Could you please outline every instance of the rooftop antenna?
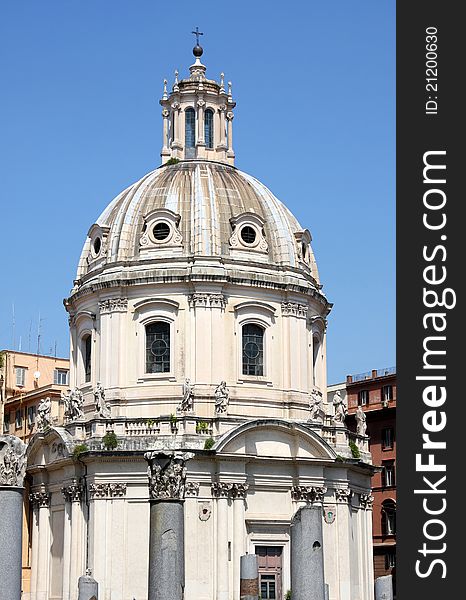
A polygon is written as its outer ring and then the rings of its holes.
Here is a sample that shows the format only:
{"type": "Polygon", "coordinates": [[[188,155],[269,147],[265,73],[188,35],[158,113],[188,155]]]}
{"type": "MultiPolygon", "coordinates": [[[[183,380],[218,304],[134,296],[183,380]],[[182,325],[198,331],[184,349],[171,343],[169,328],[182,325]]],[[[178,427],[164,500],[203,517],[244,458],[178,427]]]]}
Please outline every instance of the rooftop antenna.
{"type": "Polygon", "coordinates": [[[31,350],[31,341],[32,323],[32,317],[30,320],[30,324],[28,336],[28,351],[30,354],[31,350]]]}

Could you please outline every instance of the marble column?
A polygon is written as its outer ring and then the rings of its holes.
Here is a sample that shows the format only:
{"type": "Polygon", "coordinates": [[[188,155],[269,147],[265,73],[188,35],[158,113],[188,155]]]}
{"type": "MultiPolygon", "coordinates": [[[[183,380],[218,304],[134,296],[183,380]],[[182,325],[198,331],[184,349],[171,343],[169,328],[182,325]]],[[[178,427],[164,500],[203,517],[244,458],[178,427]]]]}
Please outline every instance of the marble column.
{"type": "Polygon", "coordinates": [[[184,506],[185,488],[187,468],[185,462],[195,454],[178,452],[155,452],[147,452],[144,456],[148,463],[150,507],[148,600],[183,600],[184,594],[184,506]]]}
{"type": "Polygon", "coordinates": [[[216,600],[229,600],[229,576],[228,535],[228,500],[232,487],[232,483],[216,482],[212,485],[212,490],[213,496],[217,498],[216,514],[217,520],[217,591],[216,600]]]}
{"type": "Polygon", "coordinates": [[[233,112],[229,111],[226,116],[228,123],[228,147],[227,156],[230,157],[234,157],[235,155],[233,149],[233,130],[232,125],[234,116],[233,112]]]}
{"type": "Polygon", "coordinates": [[[0,587],[2,600],[20,600],[21,594],[22,556],[22,545],[23,501],[24,487],[4,486],[0,485],[0,547],[2,551],[0,558],[0,587]]]}
{"type": "Polygon", "coordinates": [[[49,570],[48,572],[50,549],[50,520],[49,516],[50,498],[50,494],[43,485],[40,490],[31,493],[30,498],[31,502],[38,507],[38,534],[37,567],[36,594],[31,596],[37,600],[48,600],[49,570]]]}
{"type": "MultiPolygon", "coordinates": [[[[77,600],[78,594],[78,579],[83,573],[84,567],[82,557],[82,534],[83,518],[81,502],[83,495],[83,486],[74,478],[71,484],[62,488],[62,492],[69,510],[69,504],[71,504],[71,530],[69,533],[71,540],[70,542],[71,550],[68,581],[69,596],[70,600],[77,600]]],[[[65,550],[66,553],[66,546],[64,546],[65,550]]]]}
{"type": "Polygon", "coordinates": [[[308,505],[299,509],[292,519],[291,526],[291,587],[294,600],[325,600],[324,564],[323,557],[322,506],[318,505],[308,505]]]}
{"type": "Polygon", "coordinates": [[[2,551],[0,555],[0,588],[2,600],[20,600],[21,596],[22,562],[22,540],[24,480],[26,460],[25,455],[26,446],[19,438],[9,436],[0,436],[0,547],[2,551]]]}
{"type": "Polygon", "coordinates": [[[234,530],[233,535],[233,597],[238,598],[240,594],[240,566],[241,558],[245,552],[245,506],[244,506],[246,494],[249,486],[246,484],[240,484],[234,483],[231,493],[233,500],[233,526],[234,530]]]}

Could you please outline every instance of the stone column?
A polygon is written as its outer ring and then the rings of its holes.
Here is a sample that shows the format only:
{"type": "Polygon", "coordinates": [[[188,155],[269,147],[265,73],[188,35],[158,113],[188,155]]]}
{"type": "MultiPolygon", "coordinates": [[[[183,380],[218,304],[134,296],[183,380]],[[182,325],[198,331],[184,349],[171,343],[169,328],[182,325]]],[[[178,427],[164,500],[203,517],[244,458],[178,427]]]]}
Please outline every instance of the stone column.
{"type": "Polygon", "coordinates": [[[184,600],[184,508],[185,486],[187,469],[185,465],[186,461],[194,455],[193,453],[171,452],[148,452],[144,456],[149,464],[148,470],[149,482],[150,510],[148,600],[184,600]]]}
{"type": "Polygon", "coordinates": [[[168,120],[170,115],[170,111],[165,107],[162,111],[163,123],[163,141],[161,155],[162,157],[170,155],[170,151],[168,145],[168,120]]]}
{"type": "Polygon", "coordinates": [[[325,600],[324,566],[323,559],[322,509],[320,505],[313,506],[309,505],[299,509],[292,519],[291,526],[291,587],[294,600],[325,600]]]}
{"type": "Polygon", "coordinates": [[[375,580],[375,600],[393,600],[393,596],[392,575],[389,575],[380,577],[375,580]]]}
{"type": "Polygon", "coordinates": [[[225,138],[225,118],[226,106],[222,105],[218,107],[219,121],[219,129],[218,144],[217,149],[222,150],[226,150],[227,146],[225,138]]]}
{"type": "Polygon", "coordinates": [[[249,484],[240,484],[234,483],[231,492],[233,500],[233,525],[234,529],[233,536],[233,597],[238,598],[240,594],[240,563],[242,556],[245,551],[245,508],[244,503],[249,484]]]}
{"type": "Polygon", "coordinates": [[[62,598],[64,600],[70,600],[70,582],[71,560],[71,507],[70,503],[66,501],[67,499],[65,495],[64,533],[63,538],[63,575],[62,598]]]}
{"type": "Polygon", "coordinates": [[[254,553],[250,555],[242,555],[240,561],[240,600],[258,600],[259,592],[258,558],[254,553]]]}
{"type": "Polygon", "coordinates": [[[0,436],[0,547],[2,551],[0,555],[0,588],[2,600],[20,600],[21,596],[22,564],[22,540],[24,479],[26,462],[25,453],[26,447],[20,439],[13,436],[0,436]]]}
{"type": "Polygon", "coordinates": [[[83,495],[83,486],[73,477],[71,484],[61,489],[67,504],[71,503],[71,540],[70,545],[72,553],[70,558],[69,579],[69,596],[70,600],[76,600],[78,593],[78,580],[83,571],[82,558],[82,511],[81,502],[83,495]]]}
{"type": "Polygon", "coordinates": [[[232,483],[215,482],[212,486],[212,490],[213,496],[217,498],[217,568],[217,591],[216,600],[229,600],[229,577],[228,544],[228,500],[232,487],[232,483]]]}
{"type": "Polygon", "coordinates": [[[35,596],[36,600],[48,600],[48,569],[50,550],[50,524],[49,517],[50,495],[43,485],[40,490],[31,493],[30,498],[31,502],[38,507],[38,532],[37,569],[36,594],[35,596]]]}
{"type": "Polygon", "coordinates": [[[198,132],[196,143],[196,146],[205,146],[204,116],[205,104],[204,98],[200,97],[197,102],[198,114],[197,116],[198,132]]]}
{"type": "Polygon", "coordinates": [[[230,111],[226,114],[226,116],[228,123],[228,146],[227,157],[229,157],[234,158],[235,154],[233,150],[233,135],[232,124],[234,116],[234,112],[230,111]]]}

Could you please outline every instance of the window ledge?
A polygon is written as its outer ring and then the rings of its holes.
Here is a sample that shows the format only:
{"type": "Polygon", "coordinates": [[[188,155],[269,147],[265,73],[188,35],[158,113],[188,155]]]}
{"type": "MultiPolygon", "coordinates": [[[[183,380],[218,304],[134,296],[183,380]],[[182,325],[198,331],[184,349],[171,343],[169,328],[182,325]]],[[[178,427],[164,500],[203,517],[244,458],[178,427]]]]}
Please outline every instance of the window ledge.
{"type": "Polygon", "coordinates": [[[252,376],[244,375],[239,378],[238,379],[238,384],[241,384],[250,383],[262,385],[273,386],[273,383],[265,377],[263,376],[252,376]]]}
{"type": "Polygon", "coordinates": [[[142,383],[146,383],[152,381],[176,381],[176,378],[173,373],[158,373],[154,374],[145,374],[137,379],[138,384],[142,383]]]}

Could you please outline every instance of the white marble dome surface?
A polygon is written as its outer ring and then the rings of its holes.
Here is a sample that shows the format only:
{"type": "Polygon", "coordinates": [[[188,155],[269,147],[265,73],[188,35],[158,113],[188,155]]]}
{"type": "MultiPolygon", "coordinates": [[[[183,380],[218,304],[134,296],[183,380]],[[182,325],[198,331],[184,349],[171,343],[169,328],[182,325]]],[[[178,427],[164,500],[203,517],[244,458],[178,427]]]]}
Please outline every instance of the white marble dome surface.
{"type": "Polygon", "coordinates": [[[144,264],[162,259],[177,260],[189,257],[218,257],[224,262],[245,260],[263,268],[291,269],[298,272],[320,289],[319,276],[310,243],[311,237],[281,201],[276,198],[269,189],[255,178],[228,164],[199,159],[181,161],[175,164],[164,165],[147,174],[120,194],[109,204],[89,231],[80,259],[76,280],[88,279],[87,275],[104,270],[110,266],[144,264]],[[241,233],[241,226],[252,225],[256,232],[255,244],[244,244],[241,237],[235,247],[235,219],[238,223],[237,233],[241,233]],[[150,239],[150,226],[164,220],[171,229],[169,238],[162,240],[150,239]]]}

